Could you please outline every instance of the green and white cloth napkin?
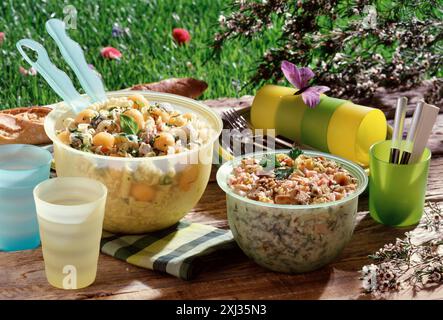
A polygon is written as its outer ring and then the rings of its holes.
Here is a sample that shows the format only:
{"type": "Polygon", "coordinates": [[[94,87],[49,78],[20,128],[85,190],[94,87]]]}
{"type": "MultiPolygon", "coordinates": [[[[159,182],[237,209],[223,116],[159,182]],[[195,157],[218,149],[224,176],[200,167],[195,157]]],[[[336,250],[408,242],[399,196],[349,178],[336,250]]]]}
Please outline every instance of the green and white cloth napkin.
{"type": "Polygon", "coordinates": [[[104,231],[102,236],[101,245],[101,252],[140,267],[167,273],[185,280],[189,280],[194,276],[197,262],[204,262],[206,256],[216,251],[231,249],[236,247],[231,231],[225,230],[202,224],[180,221],[179,223],[167,229],[142,235],[116,235],[104,231]]]}

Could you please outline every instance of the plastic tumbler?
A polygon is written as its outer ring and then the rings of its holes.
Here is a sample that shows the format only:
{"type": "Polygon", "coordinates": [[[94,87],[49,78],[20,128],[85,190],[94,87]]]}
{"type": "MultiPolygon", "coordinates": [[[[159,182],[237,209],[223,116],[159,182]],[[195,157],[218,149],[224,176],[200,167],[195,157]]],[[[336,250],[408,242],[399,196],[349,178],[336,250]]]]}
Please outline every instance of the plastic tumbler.
{"type": "Polygon", "coordinates": [[[95,180],[86,178],[64,177],[44,181],[34,189],[34,195],[39,223],[46,277],[48,281],[52,286],[63,289],[77,289],[87,287],[95,281],[99,252],[99,248],[102,231],[107,190],[103,184],[95,180]]]}
{"type": "Polygon", "coordinates": [[[52,157],[49,151],[42,148],[30,145],[13,144],[0,146],[0,250],[7,251],[23,250],[36,248],[40,243],[39,231],[36,213],[35,204],[33,200],[33,190],[36,185],[42,181],[48,179],[50,170],[50,165],[52,157]]]}
{"type": "Polygon", "coordinates": [[[370,168],[369,191],[369,208],[371,217],[378,222],[388,225],[401,227],[415,224],[419,222],[423,214],[428,174],[431,155],[431,151],[426,147],[421,158],[417,163],[402,165],[389,163],[389,157],[391,145],[391,141],[387,140],[373,145],[370,150],[370,168]]]}

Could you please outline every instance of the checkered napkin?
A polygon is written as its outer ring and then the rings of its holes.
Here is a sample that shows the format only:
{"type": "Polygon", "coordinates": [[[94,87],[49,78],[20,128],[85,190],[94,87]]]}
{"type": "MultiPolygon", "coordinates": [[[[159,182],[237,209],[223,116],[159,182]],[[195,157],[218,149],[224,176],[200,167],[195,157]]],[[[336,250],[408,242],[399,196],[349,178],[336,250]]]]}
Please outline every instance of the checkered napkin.
{"type": "Polygon", "coordinates": [[[216,251],[235,248],[235,244],[231,231],[225,230],[202,224],[183,221],[167,229],[142,235],[115,235],[104,231],[102,236],[101,245],[101,252],[140,267],[167,273],[185,280],[189,280],[194,276],[197,263],[204,263],[205,258],[216,251]]]}

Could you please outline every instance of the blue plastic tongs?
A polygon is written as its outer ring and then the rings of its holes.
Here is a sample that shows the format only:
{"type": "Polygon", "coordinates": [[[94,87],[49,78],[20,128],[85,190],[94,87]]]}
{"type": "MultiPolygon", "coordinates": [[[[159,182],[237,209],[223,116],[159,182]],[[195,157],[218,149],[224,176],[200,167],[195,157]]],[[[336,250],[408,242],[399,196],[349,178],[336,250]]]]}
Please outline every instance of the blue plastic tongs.
{"type": "Polygon", "coordinates": [[[46,30],[57,44],[62,55],[67,63],[73,70],[79,80],[82,87],[88,96],[80,95],[74,86],[71,80],[66,73],[56,67],[51,61],[45,48],[39,43],[30,39],[23,39],[18,41],[16,45],[20,53],[27,62],[43,76],[46,81],[57,94],[77,113],[87,107],[92,103],[106,100],[106,96],[103,84],[99,76],[87,65],[83,51],[80,46],[67,35],[64,22],[58,19],[52,19],[46,22],[46,30]],[[34,50],[37,54],[37,60],[33,61],[24,51],[24,47],[34,50]]]}

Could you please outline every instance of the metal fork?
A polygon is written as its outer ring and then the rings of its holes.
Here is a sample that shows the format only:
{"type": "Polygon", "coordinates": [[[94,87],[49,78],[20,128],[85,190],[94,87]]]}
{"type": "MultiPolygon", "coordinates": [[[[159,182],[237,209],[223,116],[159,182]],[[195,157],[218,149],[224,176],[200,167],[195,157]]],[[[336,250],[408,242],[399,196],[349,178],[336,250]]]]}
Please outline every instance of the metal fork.
{"type": "MultiPolygon", "coordinates": [[[[253,130],[254,129],[250,123],[244,118],[244,116],[234,109],[229,109],[222,113],[222,117],[227,121],[229,126],[234,129],[241,131],[245,129],[249,129],[253,130]]],[[[267,141],[272,139],[274,141],[274,145],[278,145],[282,146],[286,148],[290,148],[294,147],[294,145],[281,139],[277,137],[270,136],[266,136],[267,141]]]]}
{"type": "Polygon", "coordinates": [[[227,148],[229,152],[235,156],[241,155],[246,153],[247,146],[252,144],[253,145],[260,150],[269,150],[270,148],[260,143],[258,143],[252,134],[252,130],[250,131],[252,135],[246,135],[244,129],[250,129],[250,127],[246,126],[245,127],[245,123],[237,121],[234,114],[229,111],[222,112],[222,117],[229,129],[234,130],[228,136],[220,135],[220,141],[223,146],[227,148]],[[240,150],[234,147],[239,142],[240,144],[240,150]]]}

